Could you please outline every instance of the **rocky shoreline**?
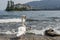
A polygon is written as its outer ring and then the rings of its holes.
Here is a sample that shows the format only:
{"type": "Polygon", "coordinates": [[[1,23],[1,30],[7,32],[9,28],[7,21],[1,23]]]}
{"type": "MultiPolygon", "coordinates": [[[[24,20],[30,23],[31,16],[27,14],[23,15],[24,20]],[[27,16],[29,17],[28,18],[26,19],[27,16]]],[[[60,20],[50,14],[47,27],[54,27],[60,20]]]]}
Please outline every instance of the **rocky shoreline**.
{"type": "Polygon", "coordinates": [[[53,37],[47,36],[43,36],[31,34],[26,34],[18,38],[17,37],[15,38],[11,38],[2,36],[1,34],[0,39],[1,40],[60,40],[60,36],[53,37]]]}

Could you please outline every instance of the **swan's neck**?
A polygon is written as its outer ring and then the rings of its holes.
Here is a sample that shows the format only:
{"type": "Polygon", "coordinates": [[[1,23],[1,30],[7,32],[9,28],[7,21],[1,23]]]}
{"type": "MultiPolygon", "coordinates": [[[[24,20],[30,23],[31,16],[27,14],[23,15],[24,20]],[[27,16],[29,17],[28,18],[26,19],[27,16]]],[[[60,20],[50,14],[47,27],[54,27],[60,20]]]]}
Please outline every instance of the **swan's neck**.
{"type": "Polygon", "coordinates": [[[26,16],[22,16],[22,26],[26,26],[25,23],[26,20],[26,16]]]}

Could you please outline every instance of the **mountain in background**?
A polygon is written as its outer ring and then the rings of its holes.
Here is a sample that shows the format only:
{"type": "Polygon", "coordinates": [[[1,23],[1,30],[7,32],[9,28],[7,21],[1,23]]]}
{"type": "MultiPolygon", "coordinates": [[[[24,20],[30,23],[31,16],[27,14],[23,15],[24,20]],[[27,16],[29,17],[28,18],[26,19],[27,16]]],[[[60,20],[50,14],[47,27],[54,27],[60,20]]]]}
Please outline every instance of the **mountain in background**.
{"type": "Polygon", "coordinates": [[[40,1],[34,1],[26,3],[27,4],[33,7],[33,8],[42,9],[56,9],[60,10],[60,0],[44,0],[40,1]]]}

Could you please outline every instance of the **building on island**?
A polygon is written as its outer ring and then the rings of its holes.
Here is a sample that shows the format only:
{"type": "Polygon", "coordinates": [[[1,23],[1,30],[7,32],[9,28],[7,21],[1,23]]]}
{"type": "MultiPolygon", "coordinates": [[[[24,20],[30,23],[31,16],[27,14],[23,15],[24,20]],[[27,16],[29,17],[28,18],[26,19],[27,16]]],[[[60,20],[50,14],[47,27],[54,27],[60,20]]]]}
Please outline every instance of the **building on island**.
{"type": "Polygon", "coordinates": [[[28,5],[24,4],[19,4],[21,3],[15,4],[13,4],[15,3],[11,0],[9,1],[8,2],[7,6],[6,11],[15,11],[13,10],[20,11],[27,10],[31,10],[32,7],[28,5]]]}
{"type": "Polygon", "coordinates": [[[14,2],[12,1],[8,1],[7,7],[6,10],[12,10],[14,7],[14,2]]]}

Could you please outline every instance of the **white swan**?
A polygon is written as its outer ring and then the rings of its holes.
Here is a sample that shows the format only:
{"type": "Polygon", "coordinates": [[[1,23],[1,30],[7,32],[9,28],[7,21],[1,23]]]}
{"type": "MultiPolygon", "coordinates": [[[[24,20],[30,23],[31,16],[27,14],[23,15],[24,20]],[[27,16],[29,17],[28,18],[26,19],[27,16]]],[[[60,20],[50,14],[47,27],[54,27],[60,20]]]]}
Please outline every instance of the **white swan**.
{"type": "Polygon", "coordinates": [[[26,25],[25,24],[26,16],[22,16],[22,26],[18,27],[18,31],[16,35],[18,37],[26,33],[26,25]]]}

